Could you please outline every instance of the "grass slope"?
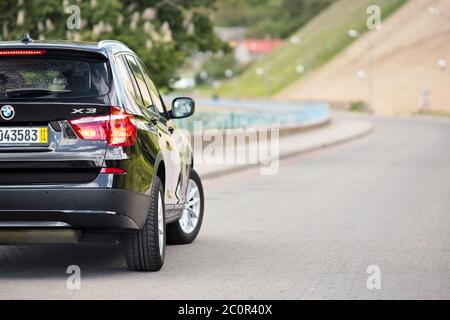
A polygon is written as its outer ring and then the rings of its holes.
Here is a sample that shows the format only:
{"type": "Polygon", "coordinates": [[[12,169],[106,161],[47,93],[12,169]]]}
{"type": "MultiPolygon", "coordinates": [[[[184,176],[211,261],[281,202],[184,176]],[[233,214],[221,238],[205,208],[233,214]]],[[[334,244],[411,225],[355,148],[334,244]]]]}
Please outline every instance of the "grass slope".
{"type": "Polygon", "coordinates": [[[355,29],[361,34],[368,31],[366,24],[367,18],[366,10],[371,4],[379,5],[382,10],[382,20],[387,17],[408,0],[340,0],[326,9],[298,32],[292,35],[301,38],[300,43],[294,44],[288,41],[282,46],[263,59],[249,66],[243,74],[235,79],[226,82],[215,92],[222,96],[233,96],[249,98],[273,95],[308,73],[307,71],[301,75],[296,72],[296,66],[303,65],[309,71],[319,67],[330,60],[354,41],[348,34],[349,29],[355,29]],[[265,71],[264,75],[259,75],[255,72],[257,68],[261,68],[265,71]]]}

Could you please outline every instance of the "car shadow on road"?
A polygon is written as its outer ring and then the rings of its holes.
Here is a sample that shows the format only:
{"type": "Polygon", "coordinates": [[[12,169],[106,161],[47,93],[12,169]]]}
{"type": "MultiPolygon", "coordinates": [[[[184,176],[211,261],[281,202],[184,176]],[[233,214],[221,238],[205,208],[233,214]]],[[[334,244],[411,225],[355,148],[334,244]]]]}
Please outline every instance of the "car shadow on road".
{"type": "Polygon", "coordinates": [[[84,277],[104,275],[110,275],[120,273],[127,272],[126,264],[121,245],[54,245],[40,246],[4,246],[0,247],[0,279],[23,278],[67,278],[67,270],[69,266],[76,265],[80,267],[84,277]]]}

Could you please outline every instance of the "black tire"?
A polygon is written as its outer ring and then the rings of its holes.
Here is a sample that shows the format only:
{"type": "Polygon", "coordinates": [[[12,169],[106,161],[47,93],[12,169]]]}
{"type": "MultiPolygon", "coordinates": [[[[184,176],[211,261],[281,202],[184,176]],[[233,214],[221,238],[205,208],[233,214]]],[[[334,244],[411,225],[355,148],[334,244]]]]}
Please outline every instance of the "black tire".
{"type": "Polygon", "coordinates": [[[163,217],[163,221],[164,237],[166,234],[165,213],[164,202],[164,194],[162,182],[158,177],[154,177],[154,181],[150,196],[151,202],[147,220],[142,230],[126,235],[124,243],[126,259],[129,270],[144,272],[153,272],[158,271],[163,267],[165,256],[165,238],[163,241],[162,255],[160,252],[158,225],[158,203],[159,197],[161,197],[163,217]]]}
{"type": "Polygon", "coordinates": [[[197,186],[199,191],[200,201],[200,205],[199,216],[197,224],[194,230],[189,233],[185,233],[181,227],[180,222],[178,221],[172,223],[167,226],[167,243],[175,245],[182,245],[191,244],[197,237],[200,231],[202,225],[204,210],[204,194],[201,179],[197,172],[191,169],[190,174],[190,180],[193,180],[197,186]]]}

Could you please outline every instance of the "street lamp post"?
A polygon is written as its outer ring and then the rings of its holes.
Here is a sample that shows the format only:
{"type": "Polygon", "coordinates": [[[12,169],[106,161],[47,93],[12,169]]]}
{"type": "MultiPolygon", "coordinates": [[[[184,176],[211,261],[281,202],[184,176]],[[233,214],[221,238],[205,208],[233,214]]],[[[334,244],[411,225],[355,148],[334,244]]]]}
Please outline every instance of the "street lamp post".
{"type": "Polygon", "coordinates": [[[300,64],[298,65],[297,65],[295,69],[298,74],[303,74],[305,72],[305,68],[304,65],[300,64]]]}
{"type": "MultiPolygon", "coordinates": [[[[439,17],[448,20],[450,20],[450,14],[448,14],[435,7],[428,7],[428,12],[431,16],[435,17],[439,17]]],[[[445,58],[441,58],[437,60],[437,65],[442,72],[445,73],[449,73],[450,75],[450,71],[448,69],[448,63],[446,59],[445,58]]],[[[426,95],[428,99],[429,92],[430,91],[426,90],[426,95]]]]}
{"type": "Polygon", "coordinates": [[[429,14],[433,16],[445,18],[445,19],[450,20],[450,15],[442,11],[435,7],[429,7],[428,10],[429,14]]]}
{"type": "MultiPolygon", "coordinates": [[[[296,73],[300,76],[304,75],[304,82],[306,90],[306,95],[311,98],[313,97],[313,91],[310,79],[313,70],[312,59],[312,55],[311,51],[305,49],[306,56],[302,57],[302,61],[294,67],[296,73]]],[[[290,43],[295,46],[303,46],[303,39],[299,36],[295,35],[290,38],[290,43]]]]}
{"type": "Polygon", "coordinates": [[[443,58],[439,58],[441,59],[438,59],[437,64],[439,68],[442,72],[446,72],[447,70],[447,60],[443,58]]]}
{"type": "Polygon", "coordinates": [[[262,77],[263,77],[264,85],[265,96],[268,97],[270,96],[270,76],[268,71],[261,67],[257,67],[255,71],[256,75],[262,77]]]}
{"type": "Polygon", "coordinates": [[[238,82],[236,78],[233,79],[233,78],[235,74],[233,70],[231,69],[227,69],[224,74],[227,79],[229,79],[229,81],[232,81],[233,93],[233,97],[236,98],[238,93],[238,82]]]}
{"type": "MultiPolygon", "coordinates": [[[[368,101],[368,111],[373,113],[374,107],[374,75],[373,77],[374,71],[374,54],[373,56],[374,43],[370,40],[368,47],[368,52],[367,79],[368,101]]],[[[355,39],[359,37],[360,33],[356,30],[352,29],[348,31],[348,36],[355,39]]],[[[357,74],[358,78],[362,79],[366,78],[366,74],[362,75],[364,71],[359,70],[357,74]]]]}

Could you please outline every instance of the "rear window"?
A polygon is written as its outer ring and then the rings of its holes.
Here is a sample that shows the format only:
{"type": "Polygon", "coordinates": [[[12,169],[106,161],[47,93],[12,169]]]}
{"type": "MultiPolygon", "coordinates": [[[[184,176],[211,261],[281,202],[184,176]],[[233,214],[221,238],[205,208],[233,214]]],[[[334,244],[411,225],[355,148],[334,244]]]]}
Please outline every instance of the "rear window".
{"type": "Polygon", "coordinates": [[[106,95],[109,91],[109,86],[108,67],[105,61],[93,58],[78,57],[71,57],[65,58],[40,56],[42,57],[0,57],[0,99],[7,99],[6,90],[34,89],[41,89],[54,91],[54,95],[42,97],[46,99],[59,98],[88,97],[106,95]]]}

